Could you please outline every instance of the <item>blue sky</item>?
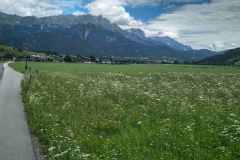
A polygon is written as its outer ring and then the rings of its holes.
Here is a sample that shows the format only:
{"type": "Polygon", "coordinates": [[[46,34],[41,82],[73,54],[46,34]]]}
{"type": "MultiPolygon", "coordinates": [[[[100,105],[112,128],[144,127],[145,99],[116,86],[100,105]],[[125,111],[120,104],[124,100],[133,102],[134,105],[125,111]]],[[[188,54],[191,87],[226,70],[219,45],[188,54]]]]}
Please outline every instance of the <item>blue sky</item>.
{"type": "Polygon", "coordinates": [[[66,15],[72,14],[76,16],[87,14],[91,14],[96,16],[100,15],[117,24],[123,29],[132,28],[138,28],[143,30],[147,36],[168,36],[174,38],[180,42],[191,46],[194,48],[206,48],[214,50],[223,50],[238,47],[240,47],[240,0],[0,0],[0,11],[10,14],[15,14],[23,16],[35,16],[40,17],[64,14],[66,15]]]}

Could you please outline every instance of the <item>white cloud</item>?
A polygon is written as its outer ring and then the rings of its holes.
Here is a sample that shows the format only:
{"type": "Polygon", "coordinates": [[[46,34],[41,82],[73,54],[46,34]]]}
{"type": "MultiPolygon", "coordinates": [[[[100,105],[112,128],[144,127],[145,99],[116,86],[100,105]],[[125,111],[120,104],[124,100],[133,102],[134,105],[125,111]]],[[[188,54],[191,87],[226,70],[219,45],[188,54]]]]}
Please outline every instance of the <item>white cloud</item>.
{"type": "Polygon", "coordinates": [[[10,14],[15,14],[23,16],[34,16],[41,17],[55,15],[62,14],[63,12],[60,8],[55,5],[51,4],[50,1],[46,0],[40,0],[42,1],[36,0],[1,0],[0,3],[0,11],[3,12],[10,14]]]}
{"type": "Polygon", "coordinates": [[[168,32],[178,36],[171,36],[181,42],[192,46],[195,48],[207,48],[215,50],[221,50],[233,48],[240,46],[240,0],[212,0],[212,3],[208,4],[196,5],[190,5],[186,6],[181,9],[174,12],[170,14],[165,14],[160,16],[154,20],[148,23],[145,27],[149,30],[155,31],[168,32]]]}
{"type": "Polygon", "coordinates": [[[122,0],[110,0],[112,1],[106,0],[95,0],[95,1],[87,5],[87,7],[92,15],[101,15],[106,18],[110,20],[112,22],[116,23],[121,26],[123,27],[127,27],[131,26],[132,27],[136,27],[143,24],[141,23],[143,22],[135,20],[132,16],[131,18],[130,14],[125,10],[124,6],[126,2],[122,0]]]}

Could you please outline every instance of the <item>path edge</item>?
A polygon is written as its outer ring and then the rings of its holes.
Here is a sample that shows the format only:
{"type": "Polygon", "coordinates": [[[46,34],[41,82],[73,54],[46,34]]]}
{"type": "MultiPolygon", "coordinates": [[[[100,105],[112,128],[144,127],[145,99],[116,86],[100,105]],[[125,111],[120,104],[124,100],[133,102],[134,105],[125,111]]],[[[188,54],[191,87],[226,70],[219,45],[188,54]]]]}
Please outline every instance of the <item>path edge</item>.
{"type": "Polygon", "coordinates": [[[44,155],[43,157],[43,152],[42,152],[40,143],[38,137],[34,135],[31,128],[28,123],[28,121],[27,114],[25,109],[25,105],[23,101],[21,91],[22,93],[22,88],[21,84],[24,79],[24,73],[19,72],[9,65],[10,64],[15,62],[11,61],[9,62],[7,62],[3,63],[4,68],[7,67],[8,67],[12,70],[18,74],[22,76],[20,86],[20,90],[21,88],[19,95],[21,98],[21,102],[23,106],[24,117],[27,123],[27,127],[31,140],[32,148],[34,156],[34,160],[45,160],[44,155]]]}

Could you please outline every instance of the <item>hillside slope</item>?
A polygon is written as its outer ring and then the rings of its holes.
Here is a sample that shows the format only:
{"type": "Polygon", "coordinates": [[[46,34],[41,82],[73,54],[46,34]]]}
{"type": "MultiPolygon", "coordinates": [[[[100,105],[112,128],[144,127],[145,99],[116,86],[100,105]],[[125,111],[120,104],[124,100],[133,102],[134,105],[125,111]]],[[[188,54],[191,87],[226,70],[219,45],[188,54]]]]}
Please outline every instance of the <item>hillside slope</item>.
{"type": "Polygon", "coordinates": [[[20,49],[18,49],[11,47],[1,44],[0,45],[0,58],[9,58],[23,56],[32,54],[31,53],[31,52],[24,51],[20,49]]]}
{"type": "Polygon", "coordinates": [[[240,48],[236,48],[236,49],[229,50],[227,51],[223,54],[218,55],[208,58],[205,59],[198,62],[198,64],[202,64],[219,65],[239,65],[240,67],[240,48]]]}

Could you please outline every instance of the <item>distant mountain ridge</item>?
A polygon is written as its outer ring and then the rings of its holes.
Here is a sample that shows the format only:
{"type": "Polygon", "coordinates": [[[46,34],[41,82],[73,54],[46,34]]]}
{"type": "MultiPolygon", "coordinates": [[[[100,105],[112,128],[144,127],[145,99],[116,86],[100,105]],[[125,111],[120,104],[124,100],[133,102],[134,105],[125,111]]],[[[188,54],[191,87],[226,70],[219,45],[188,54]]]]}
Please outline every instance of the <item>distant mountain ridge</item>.
{"type": "Polygon", "coordinates": [[[181,51],[187,51],[194,50],[191,47],[184,45],[178,42],[173,39],[166,36],[164,37],[146,37],[144,32],[142,30],[138,29],[128,29],[130,30],[125,30],[127,31],[126,37],[134,41],[144,44],[154,46],[158,45],[159,46],[167,46],[174,49],[181,51]]]}
{"type": "Polygon", "coordinates": [[[40,51],[50,51],[62,54],[71,54],[89,56],[91,55],[96,56],[108,56],[131,57],[168,57],[183,60],[197,60],[205,58],[212,55],[213,52],[206,50],[194,50],[190,47],[183,45],[168,37],[146,37],[143,31],[137,29],[123,30],[115,24],[100,16],[85,15],[79,16],[66,15],[47,17],[40,18],[32,17],[22,17],[0,13],[0,42],[2,42],[15,47],[27,50],[40,51]]]}
{"type": "Polygon", "coordinates": [[[232,49],[224,52],[220,54],[216,55],[215,56],[204,59],[196,63],[200,64],[215,65],[236,65],[240,66],[240,48],[235,48],[237,49],[232,49]]]}

